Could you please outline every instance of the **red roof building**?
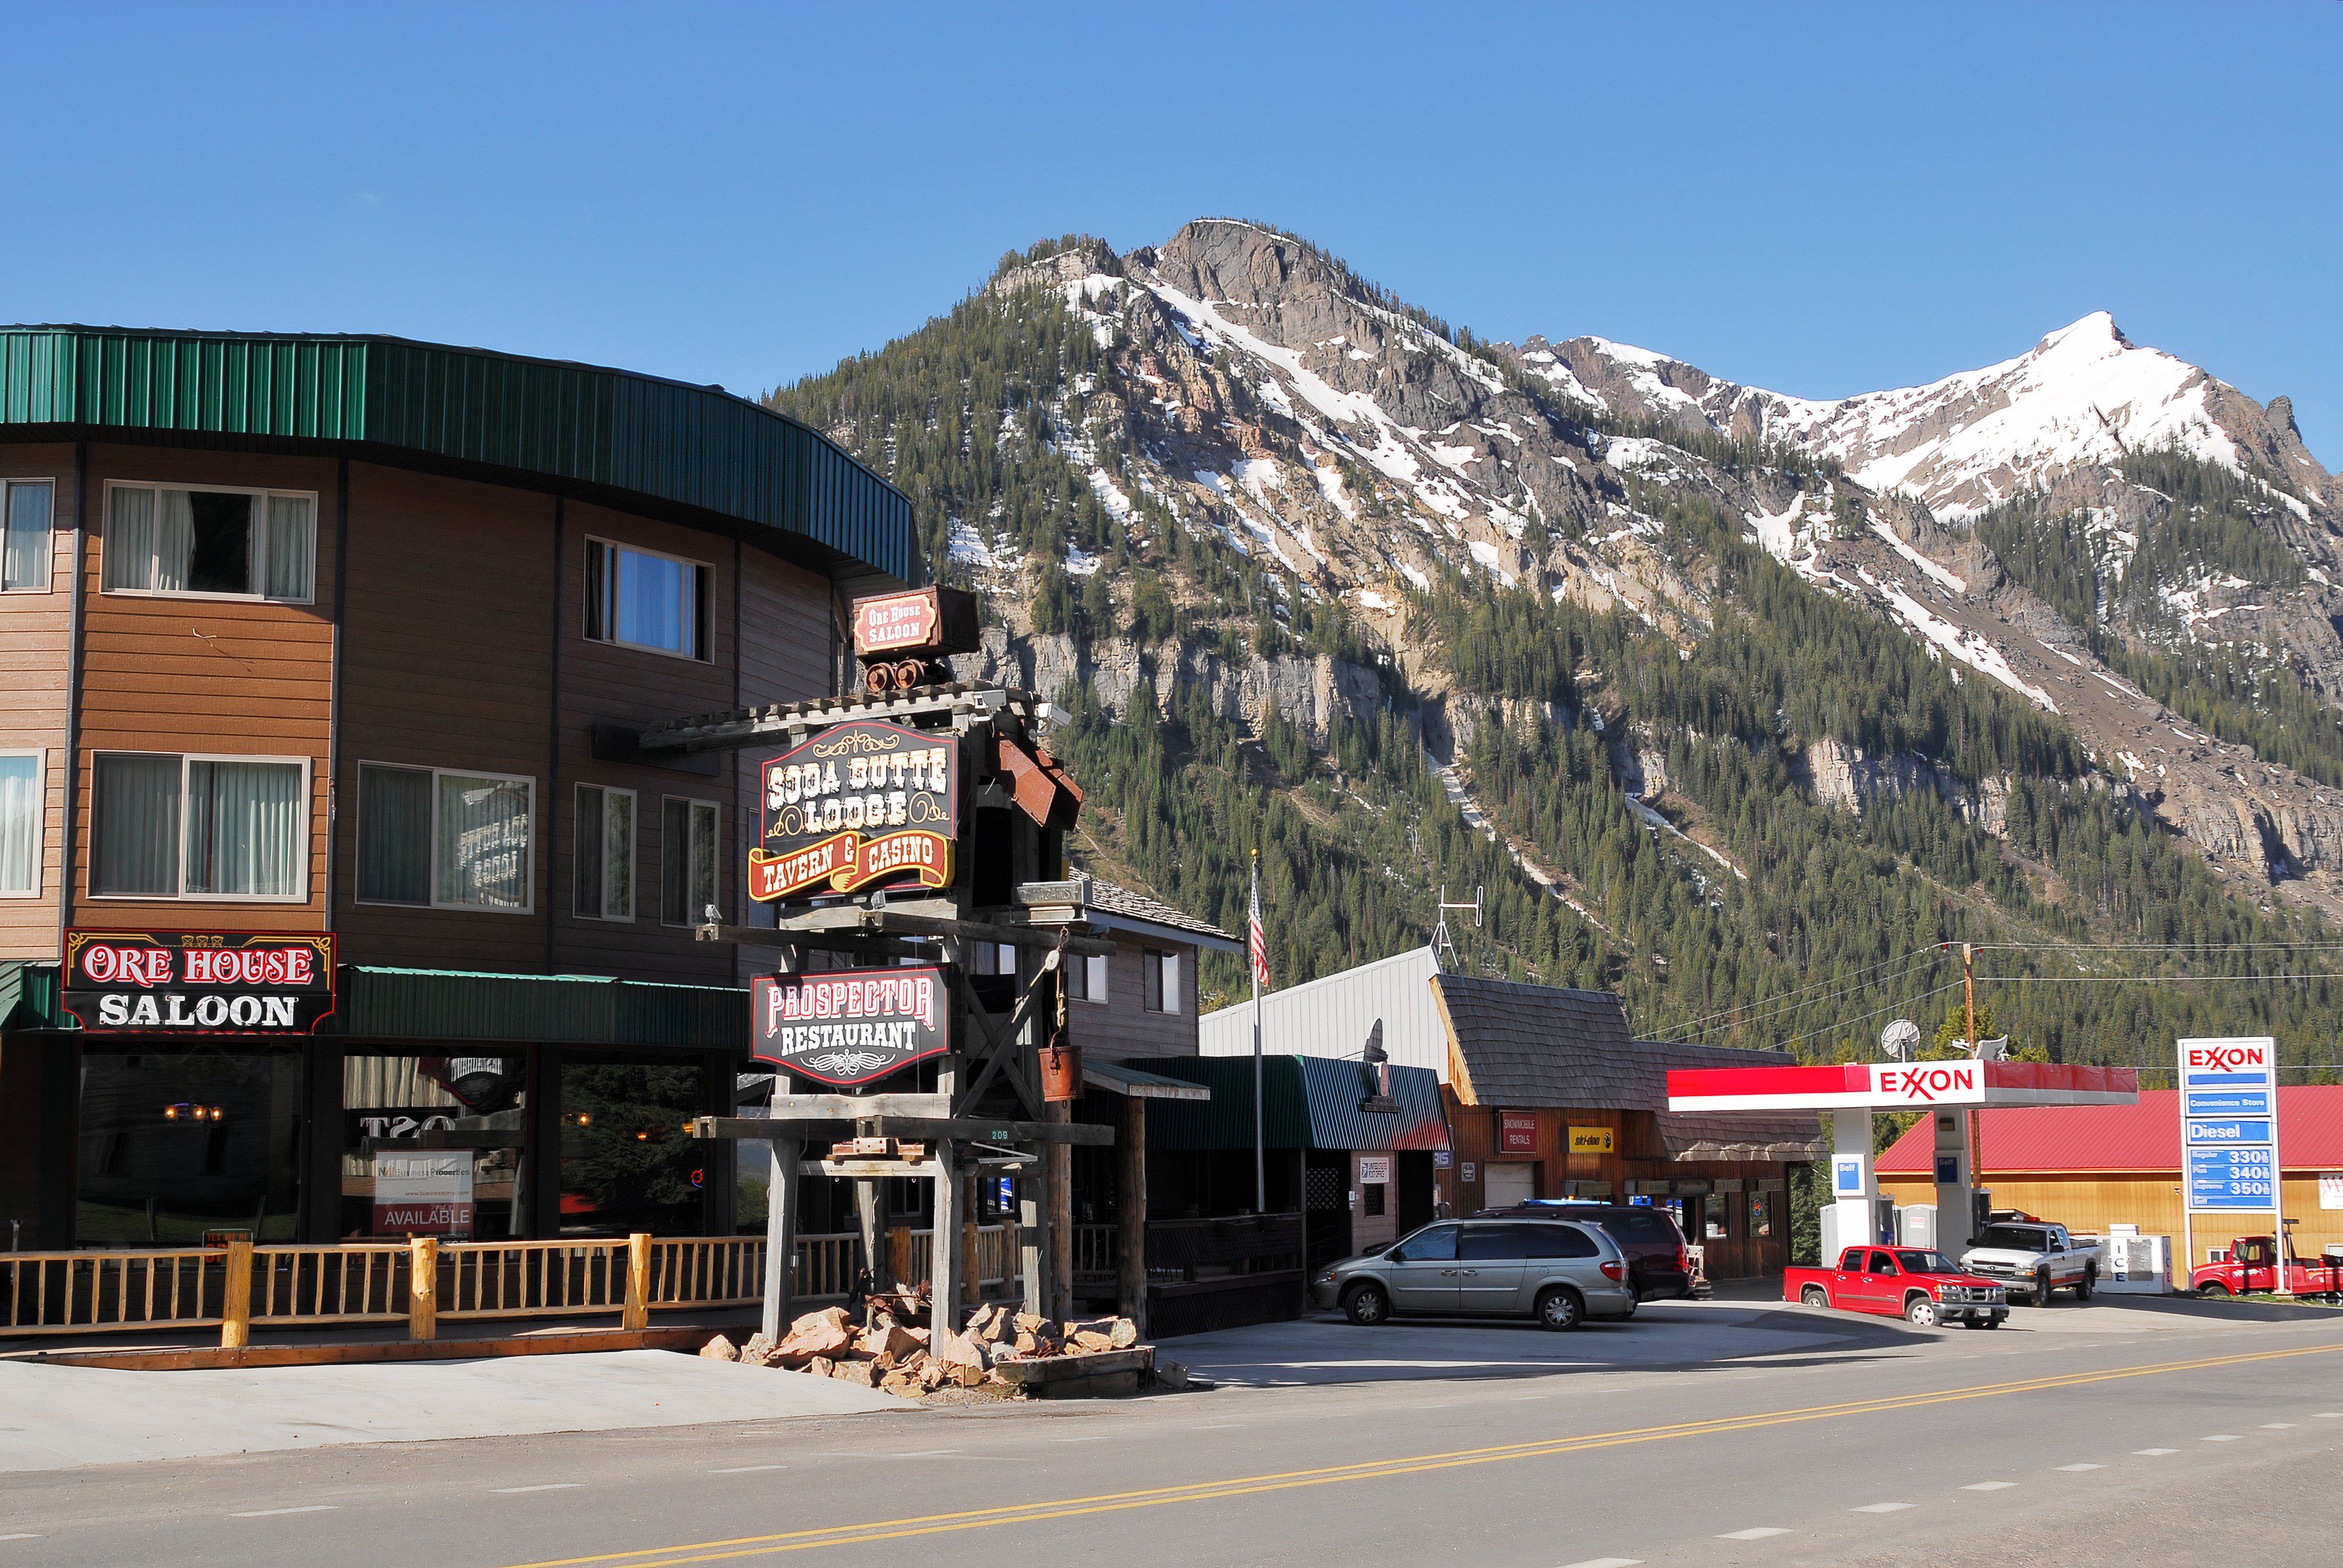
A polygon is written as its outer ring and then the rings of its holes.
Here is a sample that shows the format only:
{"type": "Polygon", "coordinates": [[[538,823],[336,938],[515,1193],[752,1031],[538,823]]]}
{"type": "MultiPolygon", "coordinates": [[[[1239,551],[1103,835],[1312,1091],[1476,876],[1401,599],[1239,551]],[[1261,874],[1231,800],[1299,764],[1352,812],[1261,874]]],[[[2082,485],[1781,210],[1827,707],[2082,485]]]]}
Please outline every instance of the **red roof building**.
{"type": "MultiPolygon", "coordinates": [[[[2016,1209],[2063,1222],[2077,1231],[2100,1233],[2117,1221],[2137,1224],[2144,1232],[2182,1237],[2180,1120],[2176,1090],[2142,1091],[2136,1104],[1981,1110],[1974,1161],[1979,1184],[1992,1191],[1996,1208],[2016,1209]]],[[[2285,1086],[2278,1091],[2283,1203],[2299,1253],[2343,1241],[2343,1085],[2285,1086]]],[[[1933,1202],[1933,1128],[1924,1117],[1877,1159],[1881,1191],[1902,1202],[1933,1202]]],[[[2197,1261],[2237,1234],[2269,1234],[2273,1221],[2268,1214],[2197,1215],[2193,1230],[2197,1261]]]]}

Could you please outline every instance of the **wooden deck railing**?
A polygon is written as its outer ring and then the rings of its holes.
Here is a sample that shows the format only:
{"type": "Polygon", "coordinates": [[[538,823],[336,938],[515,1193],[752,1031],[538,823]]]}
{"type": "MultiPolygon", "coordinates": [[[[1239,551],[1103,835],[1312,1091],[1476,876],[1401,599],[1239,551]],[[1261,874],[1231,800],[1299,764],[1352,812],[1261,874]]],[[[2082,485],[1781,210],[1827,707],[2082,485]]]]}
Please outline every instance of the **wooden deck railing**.
{"type": "MultiPolygon", "coordinates": [[[[208,1248],[0,1253],[0,1339],[220,1327],[223,1345],[245,1345],[250,1328],[406,1322],[411,1339],[436,1338],[438,1322],[618,1313],[623,1326],[641,1328],[654,1312],[753,1305],[761,1301],[766,1243],[762,1236],[657,1237],[465,1242],[431,1240],[256,1246],[242,1241],[208,1248]]],[[[844,1300],[860,1266],[860,1237],[845,1233],[798,1236],[794,1297],[799,1301],[844,1300]]],[[[977,1231],[979,1283],[997,1287],[1018,1278],[1020,1248],[1016,1229],[994,1224],[977,1231]]],[[[908,1237],[909,1280],[929,1277],[932,1233],[922,1230],[908,1237]]]]}

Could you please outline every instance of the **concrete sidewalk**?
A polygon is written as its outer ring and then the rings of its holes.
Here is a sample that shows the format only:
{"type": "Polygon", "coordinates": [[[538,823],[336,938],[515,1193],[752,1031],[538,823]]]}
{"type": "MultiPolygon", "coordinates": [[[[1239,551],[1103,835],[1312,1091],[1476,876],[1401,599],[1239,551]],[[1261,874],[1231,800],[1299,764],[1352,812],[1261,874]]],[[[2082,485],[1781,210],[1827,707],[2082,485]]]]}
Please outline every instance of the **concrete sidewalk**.
{"type": "Polygon", "coordinates": [[[0,1473],[359,1443],[621,1429],[916,1410],[910,1402],[847,1383],[656,1351],[396,1364],[151,1372],[0,1362],[0,1473]]]}

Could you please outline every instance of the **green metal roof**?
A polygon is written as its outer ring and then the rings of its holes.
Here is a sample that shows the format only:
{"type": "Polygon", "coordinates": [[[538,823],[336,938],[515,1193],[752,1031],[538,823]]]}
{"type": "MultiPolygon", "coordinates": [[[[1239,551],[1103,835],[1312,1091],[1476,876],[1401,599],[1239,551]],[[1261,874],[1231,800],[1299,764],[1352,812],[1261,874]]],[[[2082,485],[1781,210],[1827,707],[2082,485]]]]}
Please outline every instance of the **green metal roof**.
{"type": "Polygon", "coordinates": [[[749,991],[739,989],[636,982],[588,976],[546,976],[350,966],[346,969],[339,1010],[319,1032],[366,1038],[502,1040],[727,1050],[746,1054],[750,1027],[749,991]]]}
{"type": "MultiPolygon", "coordinates": [[[[1266,1147],[1329,1150],[1438,1150],[1451,1145],[1436,1074],[1427,1069],[1393,1066],[1390,1091],[1396,1111],[1366,1111],[1367,1082],[1360,1062],[1288,1055],[1266,1055],[1262,1061],[1263,1141],[1266,1147]]],[[[1143,1058],[1128,1064],[1154,1073],[1207,1086],[1213,1091],[1210,1102],[1149,1101],[1147,1111],[1150,1146],[1178,1151],[1250,1150],[1253,1140],[1252,1060],[1247,1057],[1143,1058]]]]}
{"type": "Polygon", "coordinates": [[[387,463],[477,472],[540,487],[642,498],[799,538],[908,583],[922,577],[909,499],[816,430],[723,390],[617,370],[383,337],[229,334],[44,326],[0,327],[0,435],[153,437],[237,444],[331,443],[387,463]]]}
{"type": "Polygon", "coordinates": [[[74,1026],[70,1017],[62,1013],[57,994],[58,967],[53,963],[30,963],[20,960],[0,960],[0,1028],[43,1029],[74,1026]]]}

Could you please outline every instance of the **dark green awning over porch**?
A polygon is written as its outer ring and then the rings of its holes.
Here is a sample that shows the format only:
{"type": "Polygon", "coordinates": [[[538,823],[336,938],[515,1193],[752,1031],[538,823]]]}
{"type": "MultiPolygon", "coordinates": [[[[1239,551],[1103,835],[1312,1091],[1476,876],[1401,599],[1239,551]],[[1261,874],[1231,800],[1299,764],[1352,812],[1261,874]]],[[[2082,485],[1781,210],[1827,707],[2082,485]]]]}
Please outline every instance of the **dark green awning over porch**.
{"type": "MultiPolygon", "coordinates": [[[[1361,1062],[1272,1054],[1262,1060],[1264,1143],[1267,1147],[1327,1150],[1441,1150],[1452,1146],[1436,1075],[1427,1068],[1390,1068],[1391,1110],[1369,1110],[1370,1081],[1361,1062]]],[[[1128,1065],[1211,1088],[1212,1098],[1208,1102],[1149,1101],[1147,1113],[1150,1147],[1182,1151],[1251,1150],[1253,1141],[1253,1063],[1250,1057],[1139,1058],[1128,1065]]]]}

